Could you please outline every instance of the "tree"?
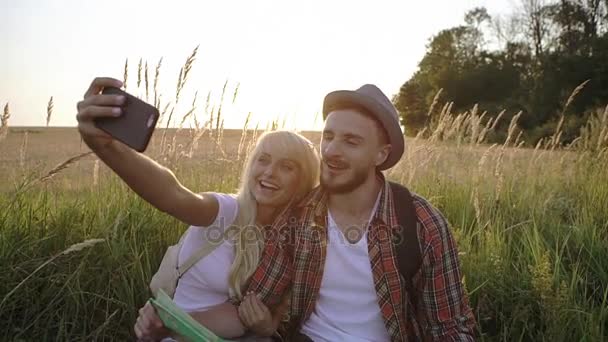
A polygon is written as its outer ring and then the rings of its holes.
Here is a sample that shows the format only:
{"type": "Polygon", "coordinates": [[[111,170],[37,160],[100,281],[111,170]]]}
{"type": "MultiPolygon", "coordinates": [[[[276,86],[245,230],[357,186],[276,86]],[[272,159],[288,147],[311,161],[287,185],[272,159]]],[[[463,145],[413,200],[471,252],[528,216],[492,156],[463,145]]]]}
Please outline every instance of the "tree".
{"type": "MultiPolygon", "coordinates": [[[[513,14],[492,19],[484,8],[475,8],[465,14],[464,24],[440,31],[430,39],[424,56],[418,65],[418,69],[410,79],[405,82],[393,100],[402,118],[407,134],[415,134],[429,124],[427,113],[435,95],[439,90],[443,90],[441,100],[453,102],[452,112],[459,113],[477,105],[481,111],[488,111],[487,119],[504,109],[511,113],[524,112],[518,122],[528,142],[533,145],[541,138],[552,134],[563,112],[566,116],[564,138],[575,136],[587,113],[605,105],[608,94],[608,0],[521,0],[522,7],[513,14]],[[567,109],[563,108],[573,89],[586,80],[590,80],[567,109]],[[485,39],[488,32],[492,33],[500,44],[487,44],[485,39]],[[495,46],[491,51],[487,46],[495,46]]],[[[499,132],[498,137],[505,135],[499,132]]]]}

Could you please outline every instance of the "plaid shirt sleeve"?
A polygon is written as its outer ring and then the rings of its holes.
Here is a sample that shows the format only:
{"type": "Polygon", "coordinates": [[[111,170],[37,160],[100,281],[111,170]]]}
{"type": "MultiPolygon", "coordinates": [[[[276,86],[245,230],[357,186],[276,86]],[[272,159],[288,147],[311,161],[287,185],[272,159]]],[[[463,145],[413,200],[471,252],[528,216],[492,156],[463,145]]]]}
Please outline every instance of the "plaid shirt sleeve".
{"type": "Polygon", "coordinates": [[[267,239],[262,254],[259,264],[250,279],[247,291],[251,291],[258,294],[263,303],[270,308],[274,307],[279,304],[283,296],[290,287],[293,273],[293,269],[290,257],[290,255],[284,245],[276,235],[273,238],[267,239]]]}
{"type": "Polygon", "coordinates": [[[474,341],[475,319],[468,302],[468,298],[462,282],[457,247],[447,221],[439,211],[423,199],[415,196],[416,212],[422,227],[421,242],[423,257],[420,277],[416,282],[417,288],[420,292],[420,321],[423,334],[435,341],[474,341]]]}

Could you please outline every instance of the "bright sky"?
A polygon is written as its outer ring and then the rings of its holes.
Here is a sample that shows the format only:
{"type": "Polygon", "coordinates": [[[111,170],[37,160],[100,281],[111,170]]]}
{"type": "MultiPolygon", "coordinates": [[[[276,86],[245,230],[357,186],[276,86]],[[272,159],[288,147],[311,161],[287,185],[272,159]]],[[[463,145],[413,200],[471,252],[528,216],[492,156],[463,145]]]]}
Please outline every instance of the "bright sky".
{"type": "Polygon", "coordinates": [[[141,94],[142,89],[136,89],[137,63],[141,57],[149,61],[150,77],[159,58],[164,57],[160,75],[160,86],[164,102],[174,98],[179,69],[196,46],[200,44],[199,52],[178,108],[178,117],[188,110],[197,89],[199,93],[197,115],[204,121],[204,104],[208,91],[212,92],[212,102],[217,103],[224,83],[228,79],[227,105],[224,111],[226,128],[241,128],[248,112],[252,112],[255,123],[279,117],[286,122],[286,128],[310,129],[320,127],[319,119],[313,128],[315,113],[319,111],[325,94],[335,89],[355,89],[365,83],[376,83],[390,98],[413,73],[424,54],[429,38],[440,30],[463,23],[464,12],[476,6],[485,6],[492,15],[509,11],[513,0],[426,0],[422,1],[388,0],[311,0],[301,1],[241,0],[190,1],[114,0],[95,1],[75,0],[0,0],[0,105],[10,102],[12,126],[44,126],[46,119],[46,107],[50,96],[55,97],[51,126],[75,126],[75,107],[94,76],[109,76],[122,79],[125,59],[129,58],[130,66],[127,92],[141,94]],[[240,89],[235,104],[231,104],[233,91],[238,82],[240,89]]]}

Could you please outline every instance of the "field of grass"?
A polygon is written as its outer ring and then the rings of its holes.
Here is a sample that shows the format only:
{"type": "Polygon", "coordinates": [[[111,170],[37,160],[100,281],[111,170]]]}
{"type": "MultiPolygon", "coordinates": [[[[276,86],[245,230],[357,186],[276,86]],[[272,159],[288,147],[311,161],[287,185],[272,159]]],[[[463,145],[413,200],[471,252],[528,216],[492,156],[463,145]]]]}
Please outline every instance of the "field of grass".
{"type": "MultiPolygon", "coordinates": [[[[474,111],[460,115],[451,114],[445,106],[427,133],[407,141],[404,157],[387,175],[427,198],[446,215],[457,238],[466,285],[476,317],[480,341],[608,341],[608,109],[598,114],[578,141],[565,147],[559,144],[559,126],[554,137],[532,148],[522,148],[513,119],[507,142],[501,145],[488,145],[485,138],[493,125],[474,111]]],[[[0,340],[57,341],[130,340],[138,309],[150,296],[147,285],[168,245],[175,243],[187,227],[142,201],[90,154],[74,128],[9,128],[4,119],[0,132],[0,340]]],[[[244,157],[258,134],[257,130],[223,130],[219,125],[213,128],[157,130],[147,153],[163,164],[172,168],[182,183],[196,191],[235,191],[244,157]]],[[[305,135],[315,142],[319,142],[319,133],[309,132],[305,135]]]]}
{"type": "MultiPolygon", "coordinates": [[[[602,341],[608,337],[608,163],[605,157],[566,151],[533,150],[499,146],[471,145],[458,146],[453,143],[409,140],[403,161],[389,172],[389,177],[402,182],[429,199],[445,213],[457,236],[466,283],[479,324],[481,340],[571,341],[575,340],[602,341]]],[[[167,246],[175,242],[186,227],[151,207],[139,199],[92,156],[86,156],[47,178],[56,165],[85,151],[74,128],[26,129],[13,128],[0,144],[2,188],[0,204],[0,331],[7,340],[128,340],[139,308],[149,296],[147,284],[167,246]],[[85,249],[64,253],[71,245],[95,238],[85,249]],[[22,152],[25,133],[29,129],[26,150],[22,152]]],[[[213,144],[208,132],[201,138],[199,147],[190,159],[186,155],[176,163],[176,175],[190,188],[202,191],[233,191],[237,185],[242,159],[236,158],[239,142],[249,144],[254,132],[249,131],[243,140],[241,131],[226,131],[218,147],[213,144]]],[[[162,158],[154,141],[149,154],[162,158]]],[[[318,133],[307,133],[311,139],[318,142],[318,133]]],[[[189,139],[183,130],[181,139],[189,139]]]]}

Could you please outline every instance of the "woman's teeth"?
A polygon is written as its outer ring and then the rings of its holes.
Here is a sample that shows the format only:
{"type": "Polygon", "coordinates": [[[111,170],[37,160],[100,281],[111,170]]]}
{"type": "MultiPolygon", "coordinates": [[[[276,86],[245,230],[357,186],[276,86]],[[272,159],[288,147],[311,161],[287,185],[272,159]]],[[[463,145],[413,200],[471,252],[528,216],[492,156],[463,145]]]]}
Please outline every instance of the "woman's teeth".
{"type": "Polygon", "coordinates": [[[264,188],[267,188],[273,190],[278,190],[279,188],[279,187],[271,183],[269,183],[265,181],[260,181],[260,185],[264,188]]]}

